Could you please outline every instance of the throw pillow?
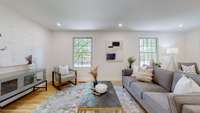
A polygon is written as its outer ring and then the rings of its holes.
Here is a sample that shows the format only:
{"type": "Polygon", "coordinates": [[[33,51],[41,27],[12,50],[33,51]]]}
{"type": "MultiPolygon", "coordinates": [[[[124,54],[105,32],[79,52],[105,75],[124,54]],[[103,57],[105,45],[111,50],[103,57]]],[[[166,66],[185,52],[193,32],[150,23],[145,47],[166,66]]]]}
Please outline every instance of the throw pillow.
{"type": "Polygon", "coordinates": [[[179,80],[176,85],[174,89],[174,92],[172,93],[177,94],[183,94],[196,92],[200,92],[200,87],[195,81],[190,78],[187,78],[184,74],[179,80]]]}
{"type": "Polygon", "coordinates": [[[144,82],[152,82],[152,78],[153,80],[152,76],[153,77],[152,71],[153,73],[153,69],[141,69],[139,72],[135,73],[136,80],[144,82]]]}
{"type": "Polygon", "coordinates": [[[59,73],[63,75],[68,74],[69,74],[69,66],[68,65],[62,66],[64,65],[59,65],[59,73]]]}
{"type": "Polygon", "coordinates": [[[181,64],[182,70],[184,73],[194,74],[198,74],[196,72],[195,65],[188,66],[182,65],[181,64]]]}
{"type": "Polygon", "coordinates": [[[140,69],[140,72],[144,72],[142,73],[145,74],[147,76],[151,76],[152,78],[153,74],[153,68],[143,67],[140,69]]]}
{"type": "Polygon", "coordinates": [[[191,80],[192,84],[192,88],[190,89],[192,93],[200,92],[200,87],[192,78],[188,78],[191,80]]]}
{"type": "Polygon", "coordinates": [[[133,67],[133,73],[135,73],[139,72],[139,66],[135,65],[133,67]]]}
{"type": "Polygon", "coordinates": [[[152,82],[152,77],[143,75],[144,74],[138,73],[135,75],[136,80],[144,82],[152,82]]]}

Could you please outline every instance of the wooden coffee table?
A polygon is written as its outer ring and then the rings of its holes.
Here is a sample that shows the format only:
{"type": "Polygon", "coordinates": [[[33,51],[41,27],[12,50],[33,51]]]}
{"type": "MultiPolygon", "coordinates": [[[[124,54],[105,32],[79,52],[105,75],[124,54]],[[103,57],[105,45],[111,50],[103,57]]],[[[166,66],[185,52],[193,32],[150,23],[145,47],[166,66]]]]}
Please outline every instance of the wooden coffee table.
{"type": "Polygon", "coordinates": [[[89,111],[96,112],[108,112],[119,113],[123,113],[123,110],[117,95],[113,86],[111,82],[109,81],[101,81],[97,83],[104,83],[108,85],[108,91],[104,94],[100,96],[97,96],[93,94],[91,90],[89,90],[89,89],[93,87],[93,84],[91,83],[86,86],[86,88],[88,88],[88,92],[84,92],[86,93],[82,96],[80,104],[78,107],[78,111],[76,112],[81,113],[85,113],[89,111]]]}

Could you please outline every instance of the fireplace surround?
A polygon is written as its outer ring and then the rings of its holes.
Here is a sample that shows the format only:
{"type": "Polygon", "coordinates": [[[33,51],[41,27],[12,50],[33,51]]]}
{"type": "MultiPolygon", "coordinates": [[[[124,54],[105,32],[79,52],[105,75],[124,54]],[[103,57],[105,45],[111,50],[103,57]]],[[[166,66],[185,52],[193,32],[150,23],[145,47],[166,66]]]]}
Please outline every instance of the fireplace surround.
{"type": "Polygon", "coordinates": [[[35,71],[29,69],[25,69],[27,70],[17,71],[6,73],[0,74],[0,107],[2,107],[15,100],[25,95],[38,88],[46,88],[47,91],[47,81],[45,75],[46,77],[46,72],[45,70],[41,70],[35,71]],[[39,85],[43,83],[46,83],[46,87],[36,87],[39,85]],[[42,74],[42,77],[37,77],[40,76],[41,76],[42,74]]]}

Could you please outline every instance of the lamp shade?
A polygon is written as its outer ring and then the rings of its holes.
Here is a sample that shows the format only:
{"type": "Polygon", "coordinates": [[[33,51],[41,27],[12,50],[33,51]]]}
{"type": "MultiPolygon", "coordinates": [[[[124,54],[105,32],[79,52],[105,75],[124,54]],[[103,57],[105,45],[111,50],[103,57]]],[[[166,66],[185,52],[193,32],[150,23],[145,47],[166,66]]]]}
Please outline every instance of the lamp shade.
{"type": "Polygon", "coordinates": [[[169,54],[178,54],[178,48],[167,48],[166,53],[169,54]]]}

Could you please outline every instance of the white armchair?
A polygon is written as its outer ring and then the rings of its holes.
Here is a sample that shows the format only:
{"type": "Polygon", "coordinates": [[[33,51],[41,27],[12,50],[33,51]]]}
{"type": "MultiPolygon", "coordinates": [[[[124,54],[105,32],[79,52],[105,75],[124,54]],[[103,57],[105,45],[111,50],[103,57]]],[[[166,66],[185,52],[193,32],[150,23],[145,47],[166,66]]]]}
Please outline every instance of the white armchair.
{"type": "Polygon", "coordinates": [[[62,88],[59,88],[69,82],[75,85],[77,84],[77,71],[68,67],[68,65],[63,66],[59,65],[61,66],[56,66],[53,71],[52,74],[52,85],[58,89],[60,90],[62,88]]]}

